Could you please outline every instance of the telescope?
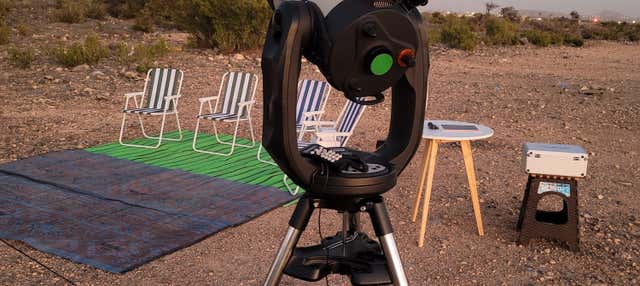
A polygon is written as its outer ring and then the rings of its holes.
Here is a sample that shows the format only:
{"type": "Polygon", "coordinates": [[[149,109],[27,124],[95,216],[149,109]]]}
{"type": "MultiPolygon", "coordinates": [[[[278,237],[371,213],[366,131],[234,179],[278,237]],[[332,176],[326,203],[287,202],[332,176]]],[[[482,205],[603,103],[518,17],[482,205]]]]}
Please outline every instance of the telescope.
{"type": "Polygon", "coordinates": [[[353,285],[408,285],[382,195],[394,187],[399,176],[413,157],[420,143],[426,104],[429,63],[425,32],[420,14],[416,7],[428,4],[426,0],[318,0],[314,1],[270,1],[273,12],[262,53],[262,68],[264,89],[263,144],[273,159],[288,177],[305,191],[298,201],[284,238],[269,272],[264,285],[278,285],[283,274],[307,281],[317,281],[332,273],[348,275],[353,285]],[[300,149],[297,142],[296,122],[297,84],[300,73],[302,56],[317,66],[328,82],[349,100],[366,105],[378,104],[385,100],[384,91],[390,89],[391,111],[387,135],[373,153],[345,147],[326,148],[318,145],[313,145],[300,149]],[[331,237],[323,238],[319,245],[307,247],[295,247],[306,227],[314,209],[334,209],[343,214],[343,230],[331,237]],[[371,239],[359,228],[359,215],[362,211],[369,214],[378,241],[371,239]]]}

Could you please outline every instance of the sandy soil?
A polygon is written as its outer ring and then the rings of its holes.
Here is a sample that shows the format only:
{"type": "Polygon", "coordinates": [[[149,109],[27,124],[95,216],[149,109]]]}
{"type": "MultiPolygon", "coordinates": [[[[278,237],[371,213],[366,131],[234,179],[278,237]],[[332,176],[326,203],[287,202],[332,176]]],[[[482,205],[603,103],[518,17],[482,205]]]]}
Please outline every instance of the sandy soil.
{"type": "MultiPolygon", "coordinates": [[[[601,284],[631,285],[640,283],[640,200],[636,193],[640,184],[640,45],[589,41],[585,48],[485,48],[473,53],[438,49],[432,50],[431,88],[427,118],[457,120],[482,123],[495,129],[495,137],[473,144],[486,236],[477,236],[459,146],[444,145],[439,154],[425,248],[417,248],[418,226],[409,221],[417,181],[422,147],[401,177],[396,188],[385,195],[408,278],[413,285],[440,284],[444,285],[601,284]],[[583,145],[591,154],[588,177],[580,181],[579,200],[580,209],[581,253],[571,253],[553,242],[535,241],[526,247],[517,246],[515,227],[526,176],[520,169],[521,143],[533,141],[583,145]]],[[[133,67],[123,67],[110,59],[84,71],[59,68],[42,55],[28,71],[9,66],[6,47],[0,47],[0,163],[58,150],[80,148],[117,140],[124,93],[141,89],[144,82],[123,75],[133,67]]],[[[20,242],[11,242],[80,285],[259,285],[264,278],[283,235],[292,208],[280,208],[241,226],[225,230],[199,243],[156,260],[124,275],[111,274],[40,252],[20,242]]],[[[198,50],[184,50],[173,53],[159,63],[178,67],[185,71],[184,98],[180,103],[183,126],[193,129],[198,97],[211,95],[217,88],[221,74],[229,68],[259,71],[259,52],[247,53],[242,58],[198,50]]],[[[78,25],[58,24],[37,25],[35,36],[16,39],[20,45],[32,45],[41,49],[56,41],[78,38],[85,30],[97,31],[105,41],[115,41],[130,33],[132,40],[150,40],[159,35],[131,34],[124,23],[112,19],[101,23],[91,21],[78,25]]],[[[0,245],[0,285],[64,285],[63,281],[4,245],[0,245]]],[[[368,109],[350,145],[369,150],[386,132],[389,102],[368,109]]],[[[339,229],[339,216],[326,210],[322,215],[322,233],[329,234],[339,229]]],[[[318,243],[317,219],[315,215],[300,244],[318,243]]],[[[335,95],[328,106],[328,118],[335,117],[345,99],[335,95]]],[[[254,111],[254,124],[261,130],[261,87],[254,111]]],[[[176,46],[181,47],[186,40],[183,34],[162,32],[176,46]]],[[[305,63],[304,77],[321,78],[314,68],[305,63]]],[[[328,280],[331,285],[346,285],[348,280],[334,275],[328,280]]],[[[307,285],[285,276],[282,285],[307,285]]],[[[33,23],[44,23],[46,16],[34,16],[33,23]]]]}

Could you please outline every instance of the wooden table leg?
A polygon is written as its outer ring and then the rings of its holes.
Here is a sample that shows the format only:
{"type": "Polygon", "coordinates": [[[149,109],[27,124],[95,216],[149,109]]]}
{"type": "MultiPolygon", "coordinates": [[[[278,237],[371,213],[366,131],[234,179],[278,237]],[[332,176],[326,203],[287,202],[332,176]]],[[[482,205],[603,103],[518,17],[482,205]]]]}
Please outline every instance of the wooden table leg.
{"type": "Polygon", "coordinates": [[[419,210],[420,201],[422,196],[423,189],[428,168],[429,159],[429,155],[431,148],[432,140],[426,140],[425,145],[422,163],[421,173],[419,183],[417,187],[416,197],[415,199],[412,217],[412,222],[416,221],[419,210]]]}
{"type": "Polygon", "coordinates": [[[418,243],[419,247],[422,247],[424,244],[424,238],[425,234],[429,208],[429,203],[434,175],[439,141],[437,140],[433,140],[430,145],[428,169],[427,174],[425,195],[423,205],[423,210],[421,224],[420,235],[418,243]]]}
{"type": "Polygon", "coordinates": [[[484,235],[483,225],[482,220],[477,189],[477,184],[474,166],[473,162],[471,146],[470,141],[462,141],[460,142],[466,170],[472,203],[476,220],[478,232],[480,236],[484,235]]]}

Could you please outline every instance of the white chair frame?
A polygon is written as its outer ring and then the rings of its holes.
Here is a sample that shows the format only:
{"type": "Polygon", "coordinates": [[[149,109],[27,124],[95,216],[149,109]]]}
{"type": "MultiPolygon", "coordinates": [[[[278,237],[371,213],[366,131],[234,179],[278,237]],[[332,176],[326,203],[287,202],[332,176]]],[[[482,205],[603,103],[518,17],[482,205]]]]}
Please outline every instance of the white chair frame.
{"type": "MultiPolygon", "coordinates": [[[[155,149],[159,147],[163,140],[168,141],[181,141],[183,137],[179,119],[178,106],[178,101],[181,96],[181,90],[184,74],[181,70],[177,70],[180,74],[179,84],[177,93],[173,95],[164,97],[163,100],[173,102],[173,111],[168,111],[170,104],[166,104],[162,113],[152,113],[147,115],[154,116],[162,116],[160,131],[159,136],[151,136],[147,134],[143,124],[142,114],[136,114],[141,128],[142,133],[145,138],[159,140],[155,145],[144,145],[129,143],[125,143],[123,140],[124,133],[126,125],[126,120],[127,112],[123,112],[123,115],[119,137],[119,143],[124,146],[145,148],[150,149],[155,149]],[[175,116],[179,134],[179,138],[173,138],[163,137],[166,120],[166,115],[172,115],[175,114],[175,116]]],[[[150,69],[147,73],[143,90],[142,92],[125,93],[125,105],[124,109],[127,110],[129,106],[130,99],[133,98],[134,102],[136,108],[142,108],[147,90],[151,72],[154,69],[150,69]],[[139,95],[141,98],[139,103],[137,98],[139,95]]]]}
{"type": "MultiPolygon", "coordinates": [[[[213,125],[214,137],[217,143],[231,146],[230,150],[226,153],[203,150],[197,148],[197,141],[200,125],[201,118],[198,116],[195,131],[192,147],[194,151],[213,155],[228,156],[232,155],[236,147],[244,147],[251,148],[255,146],[255,138],[251,118],[251,113],[252,107],[255,102],[254,98],[257,88],[259,80],[257,75],[253,74],[254,82],[251,93],[250,100],[242,102],[236,103],[239,107],[238,113],[236,119],[225,119],[220,121],[225,122],[235,122],[235,126],[232,142],[226,142],[220,139],[216,124],[216,120],[211,120],[213,125]],[[236,143],[239,124],[242,121],[248,121],[250,134],[252,143],[248,145],[236,143]],[[246,109],[246,116],[242,119],[243,110],[246,109]]],[[[202,114],[204,104],[207,103],[209,108],[210,113],[215,113],[218,107],[224,84],[230,72],[226,72],[221,79],[219,91],[217,96],[200,98],[198,99],[200,103],[199,111],[198,115],[203,115],[202,114]],[[215,99],[215,105],[210,104],[215,99]]]]}

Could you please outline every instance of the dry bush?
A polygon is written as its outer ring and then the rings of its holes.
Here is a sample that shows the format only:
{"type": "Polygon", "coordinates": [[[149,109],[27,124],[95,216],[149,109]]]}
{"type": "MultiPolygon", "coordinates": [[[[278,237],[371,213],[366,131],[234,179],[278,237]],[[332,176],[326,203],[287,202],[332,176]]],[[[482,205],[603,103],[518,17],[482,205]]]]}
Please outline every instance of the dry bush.
{"type": "Polygon", "coordinates": [[[12,65],[19,68],[25,69],[30,67],[34,59],[35,52],[32,47],[21,49],[15,47],[11,47],[8,51],[9,55],[9,60],[12,65]]]}
{"type": "Polygon", "coordinates": [[[84,64],[95,65],[102,59],[108,56],[109,52],[107,48],[103,45],[96,35],[91,35],[86,38],[84,42],[76,42],[67,47],[61,46],[52,50],[51,53],[55,62],[67,67],[72,67],[84,64]]]}
{"type": "Polygon", "coordinates": [[[135,19],[134,24],[132,27],[134,30],[141,31],[146,33],[153,32],[154,28],[154,20],[152,14],[150,10],[145,8],[141,12],[135,19]]]}
{"type": "Polygon", "coordinates": [[[119,43],[116,47],[115,53],[118,60],[123,63],[128,64],[136,64],[136,70],[139,72],[145,72],[154,66],[158,60],[167,55],[172,51],[166,40],[162,39],[162,38],[150,44],[141,43],[135,44],[131,44],[124,42],[119,43]]]}
{"type": "Polygon", "coordinates": [[[11,40],[11,29],[10,27],[5,25],[1,22],[0,23],[0,45],[3,45],[8,44],[11,40]]]}

